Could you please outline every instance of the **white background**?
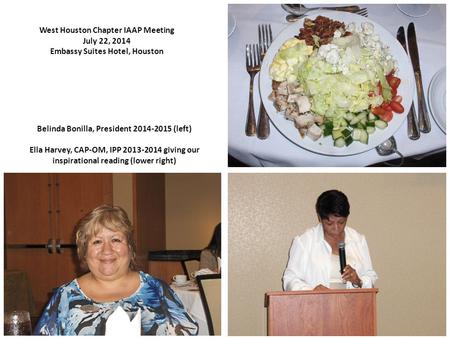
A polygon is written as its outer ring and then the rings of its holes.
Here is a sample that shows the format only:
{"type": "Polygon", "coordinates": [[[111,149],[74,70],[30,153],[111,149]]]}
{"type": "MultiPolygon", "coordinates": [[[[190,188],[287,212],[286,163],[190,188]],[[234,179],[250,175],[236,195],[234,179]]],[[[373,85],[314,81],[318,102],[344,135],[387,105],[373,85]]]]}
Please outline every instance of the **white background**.
{"type": "Polygon", "coordinates": [[[227,135],[226,131],[227,115],[226,98],[227,4],[200,1],[121,1],[12,1],[3,3],[0,9],[1,49],[2,61],[0,66],[1,82],[1,113],[3,120],[1,125],[2,149],[4,171],[85,171],[216,171],[226,166],[227,135]],[[51,165],[51,155],[37,156],[29,153],[29,147],[34,145],[63,146],[113,146],[189,146],[201,148],[199,155],[177,156],[177,166],[141,166],[133,167],[104,165],[72,166],[51,165]],[[100,34],[40,34],[39,26],[58,27],[117,27],[130,26],[175,28],[175,34],[124,34],[107,36],[131,37],[131,47],[164,49],[164,55],[50,55],[49,48],[84,48],[82,42],[84,37],[106,37],[100,34]],[[135,125],[187,124],[192,126],[192,134],[125,133],[121,134],[51,133],[36,133],[36,125],[135,125]]]}

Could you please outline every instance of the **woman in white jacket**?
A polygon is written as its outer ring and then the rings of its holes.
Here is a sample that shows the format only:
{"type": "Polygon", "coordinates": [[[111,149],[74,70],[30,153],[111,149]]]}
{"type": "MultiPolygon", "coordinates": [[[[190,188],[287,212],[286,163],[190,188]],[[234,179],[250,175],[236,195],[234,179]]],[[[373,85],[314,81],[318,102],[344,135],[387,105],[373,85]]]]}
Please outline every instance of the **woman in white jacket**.
{"type": "Polygon", "coordinates": [[[285,291],[304,290],[317,290],[331,288],[372,288],[377,278],[377,273],[373,270],[367,243],[365,237],[352,228],[346,227],[347,218],[350,213],[350,207],[347,197],[342,192],[335,190],[329,190],[321,194],[317,199],[316,208],[319,224],[307,230],[301,235],[294,238],[290,251],[289,258],[283,277],[283,287],[285,291]],[[339,246],[340,241],[345,243],[346,257],[347,264],[344,269],[342,274],[340,273],[339,246]]]}

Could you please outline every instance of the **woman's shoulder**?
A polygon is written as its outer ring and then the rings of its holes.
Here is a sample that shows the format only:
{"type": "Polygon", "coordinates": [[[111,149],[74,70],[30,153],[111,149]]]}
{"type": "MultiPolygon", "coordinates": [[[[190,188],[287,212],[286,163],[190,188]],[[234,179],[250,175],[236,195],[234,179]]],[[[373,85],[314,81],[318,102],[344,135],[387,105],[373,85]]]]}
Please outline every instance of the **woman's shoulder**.
{"type": "Polygon", "coordinates": [[[168,284],[166,282],[151,275],[142,271],[140,271],[138,272],[142,281],[144,285],[155,288],[159,288],[168,286],[168,284]]]}
{"type": "Polygon", "coordinates": [[[144,303],[149,303],[153,302],[157,298],[170,296],[169,295],[173,292],[170,287],[168,283],[149,274],[142,271],[139,271],[140,276],[143,284],[139,291],[137,294],[138,297],[141,298],[144,303]]]}
{"type": "Polygon", "coordinates": [[[58,287],[53,290],[52,296],[50,300],[50,303],[59,308],[61,306],[65,306],[68,301],[79,298],[84,298],[84,296],[77,284],[76,279],[73,280],[58,287]]]}
{"type": "Polygon", "coordinates": [[[364,240],[365,238],[365,236],[364,235],[360,233],[356,230],[348,226],[346,226],[345,231],[346,231],[346,235],[348,235],[351,240],[360,242],[364,240]]]}
{"type": "Polygon", "coordinates": [[[306,229],[302,234],[298,235],[294,238],[294,241],[300,241],[300,242],[304,241],[308,241],[314,238],[316,238],[319,233],[319,225],[316,225],[316,226],[306,229]]]}
{"type": "Polygon", "coordinates": [[[73,280],[62,285],[55,289],[54,288],[54,293],[61,293],[59,294],[66,293],[70,293],[76,291],[80,291],[80,289],[78,285],[77,279],[73,279],[73,280]]]}

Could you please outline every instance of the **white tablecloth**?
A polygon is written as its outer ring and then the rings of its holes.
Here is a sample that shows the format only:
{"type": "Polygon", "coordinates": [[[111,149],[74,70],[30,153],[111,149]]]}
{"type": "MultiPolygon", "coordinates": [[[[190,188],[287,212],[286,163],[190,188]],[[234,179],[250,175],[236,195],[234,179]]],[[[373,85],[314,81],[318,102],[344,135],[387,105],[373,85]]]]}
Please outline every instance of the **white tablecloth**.
{"type": "Polygon", "coordinates": [[[171,287],[175,292],[178,296],[184,305],[186,309],[194,318],[198,322],[199,326],[199,335],[209,335],[209,333],[205,314],[199,290],[192,290],[192,286],[186,287],[179,287],[172,284],[171,287]]]}
{"type": "MultiPolygon", "coordinates": [[[[248,5],[235,4],[229,6],[229,12],[236,20],[236,29],[229,39],[229,48],[228,52],[229,62],[229,89],[229,154],[241,161],[253,166],[305,166],[309,167],[322,166],[330,167],[341,166],[365,166],[385,160],[397,158],[397,154],[381,158],[374,149],[361,154],[343,157],[335,157],[320,155],[305,150],[287,140],[271,124],[271,136],[265,140],[261,140],[256,137],[247,137],[244,131],[248,102],[249,76],[245,68],[245,43],[258,43],[257,25],[264,23],[271,24],[274,37],[289,24],[285,20],[287,13],[278,5],[248,5]]],[[[421,68],[425,93],[432,77],[435,73],[445,66],[446,9],[444,4],[432,5],[428,15],[418,18],[413,18],[402,14],[396,6],[387,4],[377,5],[360,5],[367,8],[369,13],[368,18],[380,24],[395,36],[400,25],[406,28],[410,22],[414,22],[418,40],[421,68]]],[[[413,141],[408,138],[406,120],[395,134],[398,150],[405,156],[411,156],[439,150],[446,146],[446,137],[430,115],[432,129],[430,133],[421,135],[419,140],[413,141]]],[[[255,90],[255,113],[257,117],[259,109],[259,92],[255,90]]]]}

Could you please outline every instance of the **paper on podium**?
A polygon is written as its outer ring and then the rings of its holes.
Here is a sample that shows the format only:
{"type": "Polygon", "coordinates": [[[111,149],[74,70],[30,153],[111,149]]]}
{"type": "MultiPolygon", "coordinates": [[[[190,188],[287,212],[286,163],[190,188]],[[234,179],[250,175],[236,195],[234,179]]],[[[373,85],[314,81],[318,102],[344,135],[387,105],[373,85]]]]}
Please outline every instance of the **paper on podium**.
{"type": "Polygon", "coordinates": [[[137,313],[131,322],[126,312],[120,306],[113,312],[115,313],[111,314],[106,322],[106,326],[105,335],[108,336],[113,336],[111,335],[126,337],[132,336],[133,337],[141,335],[141,313],[140,308],[137,313]]]}

